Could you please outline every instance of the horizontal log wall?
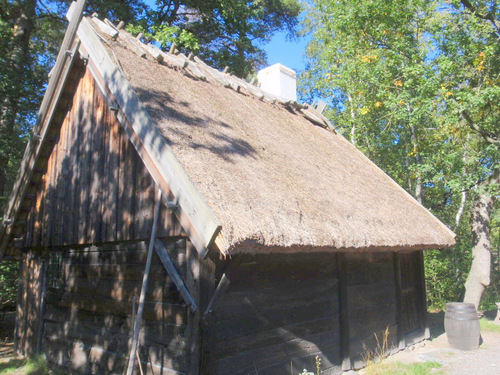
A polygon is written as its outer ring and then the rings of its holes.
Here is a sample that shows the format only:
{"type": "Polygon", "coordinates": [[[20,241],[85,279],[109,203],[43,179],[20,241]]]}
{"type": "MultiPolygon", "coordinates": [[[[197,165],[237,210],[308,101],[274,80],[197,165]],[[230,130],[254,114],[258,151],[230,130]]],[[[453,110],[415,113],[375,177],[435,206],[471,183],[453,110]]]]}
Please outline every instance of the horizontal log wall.
{"type": "MultiPolygon", "coordinates": [[[[49,247],[74,244],[86,244],[116,241],[145,239],[149,238],[153,217],[154,182],[117,120],[106,99],[89,72],[85,70],[80,79],[71,83],[77,86],[72,101],[58,111],[66,114],[61,124],[59,134],[48,142],[53,143],[53,149],[46,148],[47,158],[45,169],[37,172],[43,174],[36,194],[29,198],[32,202],[26,226],[25,247],[49,247]]],[[[175,217],[166,208],[162,206],[159,236],[170,236],[179,234],[182,230],[175,217]]]]}
{"type": "Polygon", "coordinates": [[[315,356],[321,357],[323,374],[338,373],[340,369],[337,265],[334,256],[323,254],[296,254],[288,255],[236,256],[230,267],[229,273],[230,285],[216,309],[212,331],[214,348],[211,352],[216,374],[281,374],[300,373],[304,368],[315,371],[315,356]]]}
{"type": "MultiPolygon", "coordinates": [[[[51,362],[63,367],[84,372],[108,374],[113,373],[122,374],[128,354],[134,312],[139,298],[148,247],[146,242],[131,242],[117,245],[104,245],[63,251],[58,276],[57,265],[53,263],[48,265],[48,284],[43,325],[42,350],[51,362]]],[[[190,330],[188,322],[190,312],[157,257],[153,254],[153,258],[140,337],[139,354],[145,373],[164,374],[186,373],[190,330]]],[[[173,242],[164,241],[176,267],[184,279],[187,275],[186,241],[182,239],[173,242]]]]}

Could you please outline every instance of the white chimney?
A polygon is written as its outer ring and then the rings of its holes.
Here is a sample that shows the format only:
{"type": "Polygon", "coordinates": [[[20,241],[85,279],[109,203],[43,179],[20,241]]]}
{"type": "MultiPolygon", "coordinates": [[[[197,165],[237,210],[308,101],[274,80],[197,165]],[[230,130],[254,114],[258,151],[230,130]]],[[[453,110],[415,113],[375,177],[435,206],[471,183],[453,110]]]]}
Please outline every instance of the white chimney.
{"type": "Polygon", "coordinates": [[[259,81],[261,89],[281,99],[295,101],[297,100],[296,91],[296,72],[293,70],[279,63],[278,63],[259,71],[257,77],[259,81]]]}

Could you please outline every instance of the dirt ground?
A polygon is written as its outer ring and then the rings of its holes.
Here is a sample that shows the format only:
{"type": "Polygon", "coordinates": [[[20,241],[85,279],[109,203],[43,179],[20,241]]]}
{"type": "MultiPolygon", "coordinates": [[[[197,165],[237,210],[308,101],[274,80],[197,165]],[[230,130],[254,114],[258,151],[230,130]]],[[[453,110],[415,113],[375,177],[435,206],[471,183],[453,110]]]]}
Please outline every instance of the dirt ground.
{"type": "Polygon", "coordinates": [[[0,312],[0,362],[10,359],[13,355],[13,334],[15,322],[15,312],[5,312],[7,313],[0,312]]]}
{"type": "MultiPolygon", "coordinates": [[[[441,363],[441,367],[436,371],[438,374],[451,375],[500,375],[500,333],[486,332],[481,333],[483,342],[478,350],[472,351],[463,351],[451,348],[448,344],[444,330],[444,313],[428,314],[428,319],[431,335],[431,340],[420,344],[419,347],[402,351],[388,358],[387,361],[393,361],[405,363],[425,362],[430,361],[441,363]]],[[[7,313],[3,318],[0,314],[0,370],[2,363],[5,363],[14,358],[12,339],[15,321],[15,312],[7,313]]]]}

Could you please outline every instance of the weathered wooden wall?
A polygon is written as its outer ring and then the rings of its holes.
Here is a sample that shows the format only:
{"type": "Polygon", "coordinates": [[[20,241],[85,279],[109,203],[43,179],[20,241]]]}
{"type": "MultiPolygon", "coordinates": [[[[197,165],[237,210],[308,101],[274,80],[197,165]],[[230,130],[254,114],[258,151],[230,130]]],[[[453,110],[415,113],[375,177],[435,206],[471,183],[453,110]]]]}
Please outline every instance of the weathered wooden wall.
{"type": "Polygon", "coordinates": [[[363,253],[238,256],[234,258],[228,272],[231,283],[215,311],[211,329],[213,350],[214,374],[244,374],[256,372],[260,374],[290,373],[292,368],[295,374],[305,368],[314,371],[316,354],[321,358],[323,374],[339,374],[343,367],[356,368],[362,367],[366,360],[377,356],[383,350],[394,352],[409,344],[424,338],[425,301],[421,292],[422,284],[421,253],[396,254],[391,252],[363,253]],[[388,337],[383,336],[387,328],[388,337]]]}
{"type": "Polygon", "coordinates": [[[345,285],[347,296],[347,314],[349,353],[353,368],[359,368],[364,361],[370,356],[370,350],[375,353],[379,350],[378,346],[382,347],[384,340],[384,332],[387,328],[389,334],[387,343],[389,347],[398,346],[397,339],[397,313],[395,275],[393,253],[349,253],[344,256],[345,268],[345,285]]]}
{"type": "Polygon", "coordinates": [[[338,280],[336,258],[331,254],[299,254],[289,255],[278,254],[259,256],[239,256],[234,259],[229,272],[231,283],[219,306],[215,310],[214,325],[212,329],[214,349],[212,351],[216,374],[289,374],[293,368],[294,375],[306,368],[313,370],[315,366],[315,356],[320,356],[325,374],[338,372],[339,357],[338,280]]]}
{"type": "Polygon", "coordinates": [[[19,282],[16,326],[14,336],[15,337],[16,349],[21,355],[30,356],[37,354],[37,350],[39,345],[39,335],[41,327],[39,318],[42,310],[44,281],[45,262],[41,255],[35,252],[29,251],[23,254],[21,261],[21,269],[19,282]]]}
{"type": "MultiPolygon", "coordinates": [[[[48,286],[43,317],[42,353],[46,354],[50,362],[66,368],[83,372],[108,374],[113,373],[122,374],[126,363],[133,322],[141,287],[147,252],[147,242],[130,242],[117,245],[106,245],[68,249],[61,251],[59,260],[48,265],[48,286]]],[[[176,288],[161,264],[158,257],[154,255],[151,269],[140,338],[139,354],[145,374],[163,374],[186,373],[191,333],[189,311],[176,288]]],[[[186,240],[181,239],[164,241],[179,273],[184,278],[188,278],[188,268],[186,258],[186,240]]]]}
{"type": "MultiPolygon", "coordinates": [[[[154,183],[151,177],[109,106],[106,98],[99,89],[90,73],[86,71],[76,83],[77,87],[72,101],[58,111],[66,111],[58,136],[52,139],[53,147],[47,160],[46,171],[37,171],[44,173],[34,196],[28,197],[32,202],[26,225],[25,247],[48,247],[77,244],[89,244],[113,241],[149,239],[153,217],[154,183]]],[[[161,220],[163,224],[158,234],[163,236],[180,234],[181,228],[173,215],[162,206],[161,220]]]]}
{"type": "Polygon", "coordinates": [[[399,269],[397,283],[400,299],[399,312],[401,329],[400,334],[401,347],[409,345],[429,337],[426,319],[427,308],[426,304],[424,266],[423,261],[423,252],[414,251],[416,252],[396,254],[397,269],[399,269]]]}

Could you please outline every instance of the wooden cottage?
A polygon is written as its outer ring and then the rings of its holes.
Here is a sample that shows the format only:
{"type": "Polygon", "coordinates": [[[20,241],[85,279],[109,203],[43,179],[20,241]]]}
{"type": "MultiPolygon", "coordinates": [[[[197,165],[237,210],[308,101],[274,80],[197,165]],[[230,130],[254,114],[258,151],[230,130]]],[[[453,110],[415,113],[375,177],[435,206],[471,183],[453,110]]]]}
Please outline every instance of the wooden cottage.
{"type": "Polygon", "coordinates": [[[15,337],[18,352],[27,356],[41,353],[56,365],[84,373],[122,374],[135,361],[131,370],[151,374],[296,374],[306,368],[313,372],[317,355],[324,374],[336,374],[361,365],[367,349],[373,349],[387,327],[390,350],[400,350],[427,337],[423,250],[453,246],[454,234],[331,127],[317,110],[275,97],[231,75],[212,69],[196,57],[163,52],[94,17],[81,16],[81,1],[70,8],[71,21],[55,67],[0,231],[1,256],[20,257],[22,265],[15,337]]]}

